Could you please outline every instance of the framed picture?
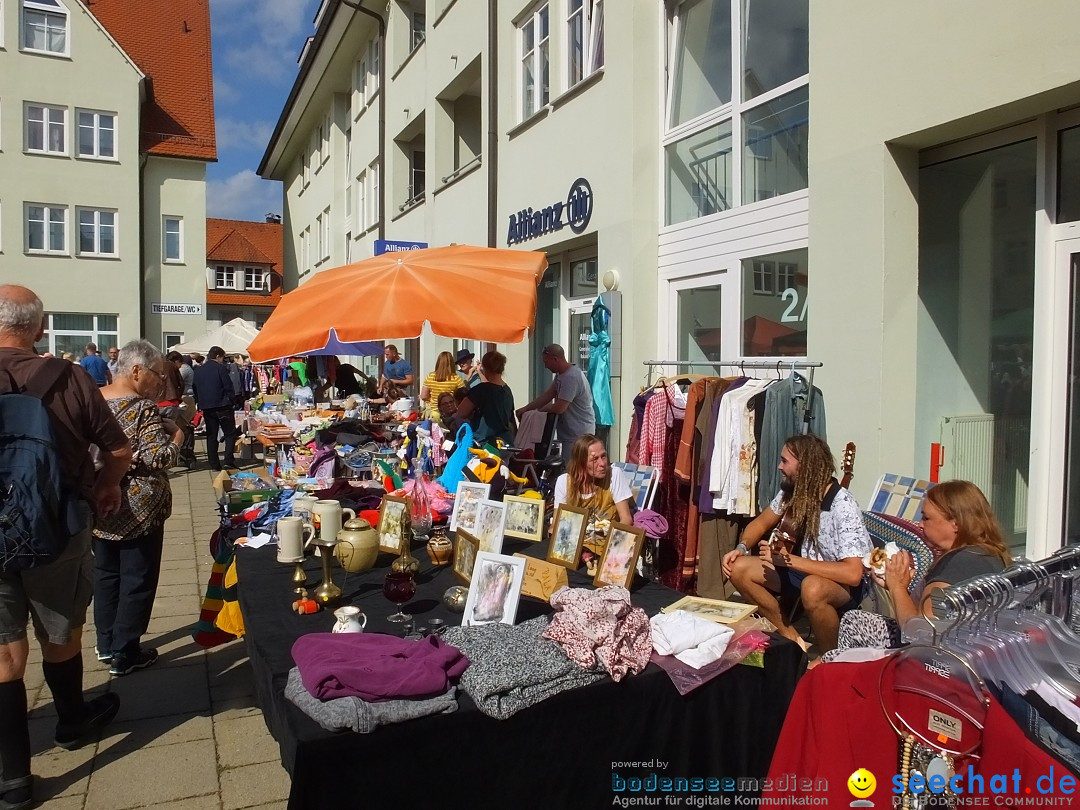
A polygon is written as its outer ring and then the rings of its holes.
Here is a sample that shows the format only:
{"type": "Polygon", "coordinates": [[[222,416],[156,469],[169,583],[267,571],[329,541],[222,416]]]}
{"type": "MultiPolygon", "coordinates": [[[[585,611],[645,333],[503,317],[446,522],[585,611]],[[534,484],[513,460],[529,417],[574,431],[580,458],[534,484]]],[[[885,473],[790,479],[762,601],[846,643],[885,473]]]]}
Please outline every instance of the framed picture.
{"type": "Polygon", "coordinates": [[[476,557],[479,550],[479,541],[472,535],[464,529],[459,529],[456,533],[456,538],[452,568],[453,574],[467,586],[471,583],[476,557]]]}
{"type": "Polygon", "coordinates": [[[400,554],[404,538],[404,528],[407,521],[409,506],[409,498],[385,495],[380,510],[380,517],[378,529],[380,550],[391,553],[400,554]]]}
{"type": "Polygon", "coordinates": [[[563,504],[558,507],[553,525],[550,545],[546,560],[573,570],[577,568],[588,521],[589,509],[573,507],[563,504]]]}
{"type": "Polygon", "coordinates": [[[451,517],[450,529],[455,532],[459,527],[471,532],[475,532],[476,515],[481,502],[488,498],[490,491],[490,484],[466,481],[460,481],[457,487],[453,513],[451,517]]]}
{"type": "Polygon", "coordinates": [[[462,626],[496,623],[514,624],[526,563],[526,559],[480,551],[476,556],[472,578],[462,620],[462,626]]]}
{"type": "Polygon", "coordinates": [[[670,613],[677,610],[683,610],[705,619],[724,624],[732,624],[750,615],[757,609],[755,605],[727,601],[694,596],[687,596],[662,609],[662,613],[670,613]]]}
{"type": "Polygon", "coordinates": [[[612,522],[606,546],[594,579],[594,586],[615,585],[629,588],[635,572],[637,560],[644,540],[644,530],[630,525],[612,522]]]}
{"type": "Polygon", "coordinates": [[[501,502],[485,500],[480,503],[477,509],[475,528],[472,532],[479,542],[479,550],[497,554],[501,552],[504,534],[504,529],[506,517],[506,505],[501,502]]]}
{"type": "Polygon", "coordinates": [[[543,526],[545,514],[545,502],[540,499],[506,495],[503,501],[506,507],[505,536],[538,542],[542,539],[543,526]]]}

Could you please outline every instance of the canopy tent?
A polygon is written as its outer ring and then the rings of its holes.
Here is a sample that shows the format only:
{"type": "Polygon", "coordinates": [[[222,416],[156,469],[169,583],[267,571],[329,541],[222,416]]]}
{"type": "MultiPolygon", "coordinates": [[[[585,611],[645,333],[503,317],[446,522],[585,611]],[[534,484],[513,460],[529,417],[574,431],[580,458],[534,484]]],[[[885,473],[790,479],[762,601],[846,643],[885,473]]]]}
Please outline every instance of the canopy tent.
{"type": "Polygon", "coordinates": [[[196,353],[206,355],[210,348],[214,346],[219,346],[228,354],[237,354],[248,355],[249,345],[259,336],[259,331],[250,326],[241,318],[236,318],[200,336],[169,348],[182,354],[196,353]]]}
{"type": "MultiPolygon", "coordinates": [[[[434,334],[451,338],[510,343],[521,342],[535,322],[537,287],[547,263],[545,254],[537,252],[455,245],[385,254],[323,272],[282,297],[251,349],[251,360],[261,362],[287,356],[326,352],[328,346],[419,336],[426,323],[434,334]]],[[[368,352],[343,349],[337,353],[362,355],[368,352]]]]}

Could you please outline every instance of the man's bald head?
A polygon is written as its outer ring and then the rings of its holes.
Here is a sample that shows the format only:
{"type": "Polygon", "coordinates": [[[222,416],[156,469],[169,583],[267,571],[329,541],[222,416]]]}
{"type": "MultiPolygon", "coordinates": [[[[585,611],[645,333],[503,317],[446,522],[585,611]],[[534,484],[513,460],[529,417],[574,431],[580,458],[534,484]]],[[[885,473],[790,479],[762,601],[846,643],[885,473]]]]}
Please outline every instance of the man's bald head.
{"type": "Polygon", "coordinates": [[[13,346],[31,349],[34,343],[43,333],[43,324],[44,314],[42,302],[32,290],[19,285],[0,285],[0,345],[13,346]]]}

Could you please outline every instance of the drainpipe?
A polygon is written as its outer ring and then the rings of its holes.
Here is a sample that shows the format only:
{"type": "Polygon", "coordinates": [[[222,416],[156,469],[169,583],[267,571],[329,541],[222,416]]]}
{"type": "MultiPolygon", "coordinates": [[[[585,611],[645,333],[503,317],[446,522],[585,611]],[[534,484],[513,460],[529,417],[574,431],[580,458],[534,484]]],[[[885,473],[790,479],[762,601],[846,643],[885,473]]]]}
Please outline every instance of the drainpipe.
{"type": "Polygon", "coordinates": [[[488,95],[487,170],[488,247],[498,247],[498,211],[497,207],[498,191],[498,31],[497,0],[488,0],[488,95]]]}
{"type": "Polygon", "coordinates": [[[378,13],[366,8],[353,0],[339,0],[342,4],[376,19],[378,23],[380,43],[379,86],[378,142],[379,194],[378,207],[379,211],[378,236],[380,240],[385,239],[385,226],[386,220],[384,203],[387,183],[385,168],[386,120],[385,116],[387,92],[386,73],[387,50],[386,43],[386,20],[378,13]]]}

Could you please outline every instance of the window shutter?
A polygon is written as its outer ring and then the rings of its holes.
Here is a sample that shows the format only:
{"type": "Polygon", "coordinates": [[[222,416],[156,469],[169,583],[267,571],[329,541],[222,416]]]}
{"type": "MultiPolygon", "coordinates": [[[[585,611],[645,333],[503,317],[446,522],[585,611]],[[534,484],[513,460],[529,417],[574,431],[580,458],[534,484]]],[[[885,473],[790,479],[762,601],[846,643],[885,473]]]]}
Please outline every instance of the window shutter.
{"type": "Polygon", "coordinates": [[[233,289],[237,291],[243,291],[244,287],[245,271],[241,268],[233,269],[233,289]]]}
{"type": "Polygon", "coordinates": [[[216,290],[216,268],[209,266],[206,269],[206,281],[208,290],[216,290]]]}

